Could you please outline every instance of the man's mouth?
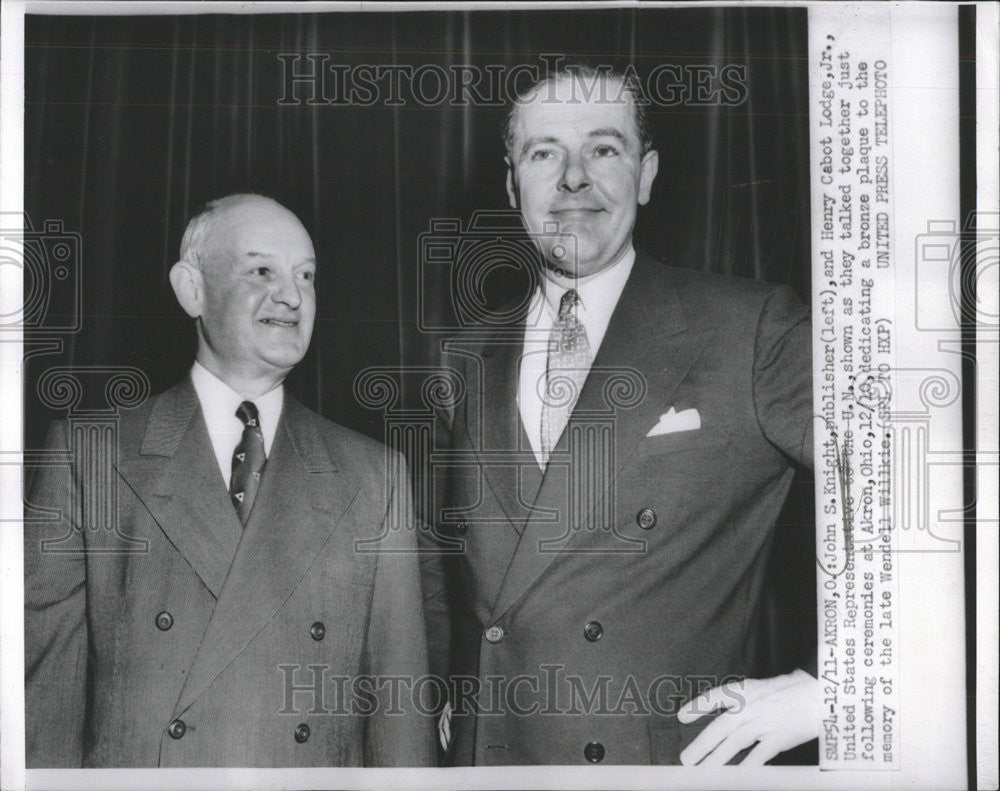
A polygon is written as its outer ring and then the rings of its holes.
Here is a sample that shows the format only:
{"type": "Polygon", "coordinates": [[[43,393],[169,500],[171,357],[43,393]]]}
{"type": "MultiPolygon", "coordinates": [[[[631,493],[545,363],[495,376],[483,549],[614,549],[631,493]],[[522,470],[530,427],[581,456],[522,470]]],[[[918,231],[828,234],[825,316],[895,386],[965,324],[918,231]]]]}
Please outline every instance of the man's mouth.
{"type": "Polygon", "coordinates": [[[601,212],[604,209],[593,207],[569,207],[565,208],[552,210],[550,213],[558,217],[575,216],[587,216],[601,212]]]}
{"type": "Polygon", "coordinates": [[[275,326],[284,327],[294,327],[298,326],[298,320],[285,320],[274,318],[264,318],[260,320],[263,323],[275,326]]]}

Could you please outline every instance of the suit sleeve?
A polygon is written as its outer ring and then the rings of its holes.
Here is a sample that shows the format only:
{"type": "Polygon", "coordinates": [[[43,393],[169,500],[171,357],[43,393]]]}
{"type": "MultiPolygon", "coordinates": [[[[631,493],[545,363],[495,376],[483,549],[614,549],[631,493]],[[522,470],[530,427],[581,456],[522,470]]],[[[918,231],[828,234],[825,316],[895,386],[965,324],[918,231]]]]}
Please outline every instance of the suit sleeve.
{"type": "MultiPolygon", "coordinates": [[[[418,539],[421,550],[421,573],[427,633],[430,672],[438,678],[447,680],[449,673],[452,628],[451,621],[450,590],[454,583],[454,570],[449,562],[440,533],[440,510],[446,501],[447,477],[442,465],[434,465],[433,451],[450,449],[455,405],[452,398],[435,411],[434,435],[425,456],[415,461],[414,478],[418,494],[415,503],[419,530],[418,539]]],[[[459,397],[465,389],[460,382],[462,375],[446,355],[443,362],[442,376],[452,379],[450,394],[459,397]]]]}
{"type": "Polygon", "coordinates": [[[812,357],[810,309],[802,304],[788,287],[783,286],[776,289],[766,301],[759,317],[755,342],[753,376],[754,406],[761,431],[770,442],[793,460],[809,469],[813,469],[813,448],[812,357]]]}
{"type": "MultiPolygon", "coordinates": [[[[86,607],[86,567],[82,532],[83,490],[75,472],[63,466],[45,465],[38,471],[27,503],[47,516],[24,521],[24,544],[26,766],[70,768],[82,766],[84,725],[86,710],[88,629],[86,607]]],[[[65,452],[67,448],[66,424],[56,422],[50,431],[46,447],[49,452],[65,452]]]]}
{"type": "MultiPolygon", "coordinates": [[[[754,365],[754,402],[759,424],[768,440],[796,462],[813,470],[813,392],[811,318],[810,309],[803,305],[788,287],[782,286],[774,291],[765,304],[759,319],[756,339],[754,365]]],[[[817,660],[815,643],[802,661],[802,667],[813,676],[817,676],[817,660]]]]}
{"type": "MultiPolygon", "coordinates": [[[[421,690],[418,681],[427,677],[427,650],[419,565],[413,515],[411,491],[405,462],[396,454],[383,528],[385,532],[376,562],[375,581],[366,644],[366,671],[375,679],[378,701],[377,709],[366,718],[365,766],[436,766],[435,728],[434,720],[422,705],[415,705],[414,699],[421,690]]],[[[424,690],[426,694],[433,694],[433,690],[424,690]]]]}

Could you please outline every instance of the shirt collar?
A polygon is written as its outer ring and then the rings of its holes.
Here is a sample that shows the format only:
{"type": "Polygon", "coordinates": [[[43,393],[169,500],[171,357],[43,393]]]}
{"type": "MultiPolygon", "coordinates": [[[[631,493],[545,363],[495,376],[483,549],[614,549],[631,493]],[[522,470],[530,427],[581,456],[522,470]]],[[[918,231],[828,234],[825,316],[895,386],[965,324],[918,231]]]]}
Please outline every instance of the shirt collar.
{"type": "Polygon", "coordinates": [[[242,423],[236,415],[237,408],[244,400],[252,400],[258,410],[262,432],[264,437],[265,452],[269,454],[275,436],[283,405],[283,383],[268,392],[253,399],[246,399],[207,369],[196,360],[191,368],[191,378],[201,406],[210,434],[215,434],[230,421],[234,421],[242,427],[242,423]]]}
{"type": "Polygon", "coordinates": [[[561,299],[564,293],[571,288],[576,290],[579,297],[579,304],[585,314],[606,313],[610,316],[633,267],[636,255],[634,247],[630,245],[625,254],[616,262],[603,270],[581,278],[563,277],[550,272],[545,273],[541,279],[541,285],[544,301],[553,316],[557,316],[561,299]]]}

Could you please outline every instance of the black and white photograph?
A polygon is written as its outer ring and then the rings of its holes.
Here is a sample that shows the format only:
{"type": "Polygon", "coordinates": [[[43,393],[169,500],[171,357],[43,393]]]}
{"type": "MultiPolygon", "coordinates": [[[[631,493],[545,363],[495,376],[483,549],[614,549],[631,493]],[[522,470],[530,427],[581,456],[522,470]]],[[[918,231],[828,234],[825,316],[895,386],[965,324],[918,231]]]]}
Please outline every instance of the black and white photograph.
{"type": "Polygon", "coordinates": [[[3,15],[3,446],[3,788],[987,788],[996,777],[996,405],[997,299],[996,131],[975,124],[996,114],[997,12],[980,4],[579,4],[89,3],[25,2],[3,15]]]}

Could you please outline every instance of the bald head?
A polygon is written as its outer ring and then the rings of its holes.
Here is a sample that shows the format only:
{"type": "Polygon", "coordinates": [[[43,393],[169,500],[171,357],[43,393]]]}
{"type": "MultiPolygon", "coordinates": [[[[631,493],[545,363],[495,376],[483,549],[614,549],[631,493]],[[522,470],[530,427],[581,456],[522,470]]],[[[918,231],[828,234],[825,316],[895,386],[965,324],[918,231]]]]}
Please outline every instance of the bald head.
{"type": "Polygon", "coordinates": [[[202,269],[211,252],[225,247],[233,229],[254,215],[281,216],[298,225],[305,231],[297,217],[280,203],[269,197],[254,193],[237,193],[209,201],[192,217],[187,226],[180,245],[180,259],[202,269]]]}
{"type": "Polygon", "coordinates": [[[236,194],[212,201],[190,221],[181,243],[181,259],[171,269],[170,280],[181,306],[196,322],[198,334],[198,361],[224,382],[250,399],[275,387],[302,358],[309,346],[315,313],[315,254],[309,234],[295,215],[273,199],[253,194],[236,194]]]}

